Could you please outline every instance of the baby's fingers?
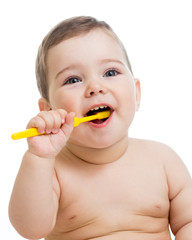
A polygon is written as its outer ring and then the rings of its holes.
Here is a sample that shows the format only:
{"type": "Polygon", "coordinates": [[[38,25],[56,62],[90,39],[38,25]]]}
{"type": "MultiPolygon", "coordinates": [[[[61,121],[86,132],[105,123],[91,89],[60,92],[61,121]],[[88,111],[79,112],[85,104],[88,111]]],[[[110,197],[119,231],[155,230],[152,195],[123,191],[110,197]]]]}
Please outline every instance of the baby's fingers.
{"type": "Polygon", "coordinates": [[[53,133],[57,133],[61,127],[64,122],[65,122],[65,118],[66,114],[67,114],[65,110],[59,109],[61,110],[49,111],[44,111],[40,112],[37,116],[31,119],[27,126],[27,128],[29,128],[33,127],[37,128],[40,133],[46,133],[48,134],[53,133]]]}
{"type": "Polygon", "coordinates": [[[29,122],[26,127],[27,129],[32,128],[37,128],[40,133],[45,133],[46,124],[44,120],[39,116],[35,116],[37,117],[32,118],[29,122]]]}
{"type": "Polygon", "coordinates": [[[70,112],[70,113],[66,115],[65,121],[61,128],[61,129],[65,135],[66,136],[70,136],[71,133],[73,129],[74,125],[74,120],[75,114],[74,112],[70,112]]]}
{"type": "Polygon", "coordinates": [[[45,120],[46,122],[46,127],[45,132],[49,134],[50,133],[57,133],[60,129],[62,125],[65,121],[65,117],[67,113],[66,112],[65,110],[59,109],[61,110],[52,111],[48,112],[48,113],[45,120]]]}

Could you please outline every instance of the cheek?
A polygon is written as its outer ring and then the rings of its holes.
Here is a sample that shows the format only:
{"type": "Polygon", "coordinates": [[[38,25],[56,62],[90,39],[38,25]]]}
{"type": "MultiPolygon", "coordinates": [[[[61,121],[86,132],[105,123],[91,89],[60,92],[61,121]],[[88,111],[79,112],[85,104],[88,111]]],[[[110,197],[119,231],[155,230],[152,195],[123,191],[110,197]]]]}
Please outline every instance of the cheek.
{"type": "Polygon", "coordinates": [[[129,82],[125,84],[122,84],[121,89],[119,91],[118,95],[119,99],[123,105],[130,107],[134,105],[135,103],[136,98],[135,93],[135,89],[133,84],[129,82]]]}
{"type": "Polygon", "coordinates": [[[75,111],[76,107],[76,96],[72,94],[68,93],[64,93],[61,88],[60,90],[51,91],[50,94],[50,102],[53,109],[64,109],[68,112],[75,111]],[[55,94],[52,94],[53,93],[55,94]]]}
{"type": "Polygon", "coordinates": [[[133,118],[136,110],[136,100],[134,86],[130,84],[126,84],[127,85],[123,85],[125,86],[121,88],[121,92],[120,90],[118,95],[119,101],[119,106],[121,117],[128,122],[132,121],[133,118]]]}

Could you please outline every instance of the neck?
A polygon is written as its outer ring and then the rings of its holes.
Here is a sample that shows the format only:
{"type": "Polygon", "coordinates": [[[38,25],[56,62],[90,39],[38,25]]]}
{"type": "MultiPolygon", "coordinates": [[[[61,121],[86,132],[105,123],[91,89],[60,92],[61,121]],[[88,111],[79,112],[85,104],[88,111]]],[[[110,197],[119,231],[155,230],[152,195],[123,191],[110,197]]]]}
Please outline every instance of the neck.
{"type": "Polygon", "coordinates": [[[106,148],[91,148],[75,145],[68,142],[68,143],[64,149],[64,150],[66,154],[66,151],[73,157],[77,158],[83,161],[88,163],[100,165],[101,164],[105,164],[113,162],[117,160],[124,154],[127,149],[128,145],[128,137],[126,136],[116,143],[106,148]]]}

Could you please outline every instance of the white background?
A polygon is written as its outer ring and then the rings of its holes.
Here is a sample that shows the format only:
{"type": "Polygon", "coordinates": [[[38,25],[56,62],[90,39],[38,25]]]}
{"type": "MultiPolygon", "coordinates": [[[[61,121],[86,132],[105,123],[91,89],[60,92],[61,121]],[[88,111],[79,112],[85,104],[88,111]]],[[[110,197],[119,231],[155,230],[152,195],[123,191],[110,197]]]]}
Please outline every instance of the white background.
{"type": "Polygon", "coordinates": [[[1,114],[0,118],[1,128],[1,142],[0,207],[0,219],[1,239],[24,239],[18,235],[9,222],[7,211],[10,194],[22,157],[27,145],[25,140],[15,141],[11,140],[11,134],[16,131],[23,130],[31,117],[38,113],[37,103],[39,96],[36,85],[34,66],[38,47],[45,34],[56,24],[66,18],[79,15],[90,15],[109,23],[123,42],[127,50],[133,69],[134,75],[141,80],[142,92],[142,98],[140,110],[137,114],[130,130],[130,136],[160,141],[172,147],[181,157],[192,175],[192,144],[191,140],[192,130],[192,96],[191,92],[192,84],[192,9],[191,1],[183,0],[144,0],[108,0],[99,0],[95,1],[87,0],[71,0],[67,1],[51,0],[35,0],[31,1],[21,0],[13,1],[7,0],[0,3],[0,67],[1,87],[0,94],[1,114]]]}

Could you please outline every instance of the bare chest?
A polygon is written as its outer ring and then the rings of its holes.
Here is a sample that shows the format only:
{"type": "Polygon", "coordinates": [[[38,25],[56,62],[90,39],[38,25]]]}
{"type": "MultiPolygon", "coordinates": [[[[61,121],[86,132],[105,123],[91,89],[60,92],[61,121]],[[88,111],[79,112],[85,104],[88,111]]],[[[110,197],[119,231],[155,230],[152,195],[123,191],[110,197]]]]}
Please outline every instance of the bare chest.
{"type": "Polygon", "coordinates": [[[61,187],[61,198],[57,224],[55,230],[61,229],[65,233],[80,232],[85,228],[89,229],[93,232],[95,228],[105,229],[107,231],[130,230],[159,231],[159,220],[156,225],[154,219],[167,219],[169,210],[168,189],[165,174],[162,166],[148,162],[148,164],[130,163],[123,162],[122,164],[113,164],[108,166],[84,167],[66,169],[60,170],[59,175],[61,187]],[[153,229],[148,229],[150,222],[153,229]]]}

